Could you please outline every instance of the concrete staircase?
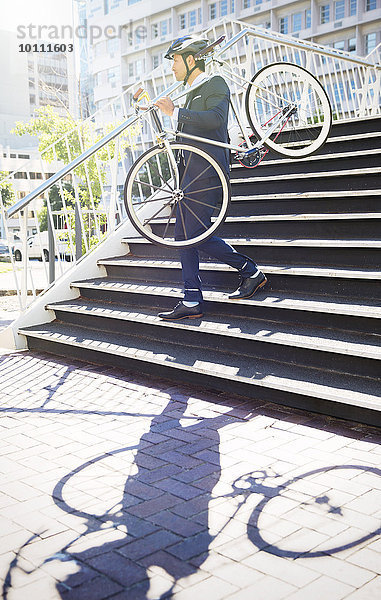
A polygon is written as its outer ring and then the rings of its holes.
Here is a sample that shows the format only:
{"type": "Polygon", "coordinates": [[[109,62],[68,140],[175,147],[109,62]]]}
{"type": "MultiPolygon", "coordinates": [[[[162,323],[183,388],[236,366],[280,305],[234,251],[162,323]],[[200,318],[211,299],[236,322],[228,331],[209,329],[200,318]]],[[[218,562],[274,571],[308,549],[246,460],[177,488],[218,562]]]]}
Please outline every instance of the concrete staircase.
{"type": "Polygon", "coordinates": [[[98,261],[108,274],[100,278],[71,282],[79,298],[50,304],[46,307],[56,313],[55,321],[19,330],[27,337],[29,348],[133,370],[270,400],[282,404],[381,426],[381,347],[381,234],[381,119],[368,119],[334,126],[330,138],[319,154],[297,162],[268,155],[258,168],[250,170],[234,164],[232,170],[233,197],[229,215],[219,234],[257,262],[268,277],[269,285],[250,300],[230,302],[226,293],[236,287],[239,278],[233,269],[205,258],[200,271],[206,288],[204,320],[165,324],[155,316],[159,310],[172,308],[177,299],[182,297],[180,264],[175,252],[155,246],[138,237],[124,239],[127,254],[98,261]]]}

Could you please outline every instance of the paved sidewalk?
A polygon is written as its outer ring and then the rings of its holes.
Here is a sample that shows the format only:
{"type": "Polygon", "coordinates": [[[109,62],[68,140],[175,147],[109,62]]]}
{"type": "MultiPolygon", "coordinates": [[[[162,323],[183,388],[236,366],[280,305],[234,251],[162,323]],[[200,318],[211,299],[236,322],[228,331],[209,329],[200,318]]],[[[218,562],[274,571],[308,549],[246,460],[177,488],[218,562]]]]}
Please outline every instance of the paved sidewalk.
{"type": "Polygon", "coordinates": [[[28,352],[14,352],[0,357],[1,412],[0,427],[0,583],[5,600],[126,600],[172,598],[179,600],[341,600],[375,600],[381,597],[381,432],[367,427],[217,392],[207,392],[157,379],[140,378],[125,372],[28,352]]]}

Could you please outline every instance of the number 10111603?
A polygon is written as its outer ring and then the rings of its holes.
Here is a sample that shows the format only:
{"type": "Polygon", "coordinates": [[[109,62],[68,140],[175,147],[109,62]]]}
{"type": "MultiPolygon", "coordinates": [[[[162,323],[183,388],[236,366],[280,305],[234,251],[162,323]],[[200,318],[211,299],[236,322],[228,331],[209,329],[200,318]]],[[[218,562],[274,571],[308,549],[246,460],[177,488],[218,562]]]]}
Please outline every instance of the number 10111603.
{"type": "Polygon", "coordinates": [[[67,44],[63,43],[62,44],[40,43],[31,44],[27,43],[25,44],[21,43],[23,44],[19,44],[19,52],[25,52],[30,53],[28,52],[55,53],[72,52],[74,48],[72,43],[67,44]]]}

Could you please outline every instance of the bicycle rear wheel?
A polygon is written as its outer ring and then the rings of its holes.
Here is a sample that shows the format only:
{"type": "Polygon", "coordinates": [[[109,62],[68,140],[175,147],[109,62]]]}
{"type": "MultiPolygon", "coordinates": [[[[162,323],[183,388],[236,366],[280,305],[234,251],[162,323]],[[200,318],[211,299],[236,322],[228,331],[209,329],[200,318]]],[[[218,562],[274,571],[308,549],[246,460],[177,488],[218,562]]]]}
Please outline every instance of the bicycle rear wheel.
{"type": "Polygon", "coordinates": [[[173,248],[192,247],[205,241],[215,233],[226,217],[230,200],[230,183],[227,175],[217,160],[204,150],[190,144],[174,142],[166,145],[157,145],[142,154],[132,166],[126,178],[124,193],[126,211],[135,229],[147,239],[162,246],[173,248]],[[174,155],[178,158],[183,167],[174,161],[174,155]],[[178,177],[174,170],[178,168],[178,177]],[[176,179],[180,183],[176,187],[176,179]]]}
{"type": "Polygon", "coordinates": [[[319,81],[304,68],[290,63],[281,62],[268,65],[264,67],[254,75],[247,89],[245,100],[247,118],[255,134],[261,139],[275,123],[279,123],[264,144],[269,148],[282,155],[294,158],[306,157],[315,152],[324,144],[329,134],[332,122],[332,113],[328,96],[319,81]],[[281,117],[292,108],[288,117],[281,117]]]}

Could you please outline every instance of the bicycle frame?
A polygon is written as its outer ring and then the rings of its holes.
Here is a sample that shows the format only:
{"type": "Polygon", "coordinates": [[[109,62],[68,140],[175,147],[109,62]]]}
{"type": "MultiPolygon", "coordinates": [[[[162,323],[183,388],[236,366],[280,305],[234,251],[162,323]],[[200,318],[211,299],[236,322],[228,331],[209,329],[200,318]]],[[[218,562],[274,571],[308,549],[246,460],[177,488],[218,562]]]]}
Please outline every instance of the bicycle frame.
{"type": "MultiPolygon", "coordinates": [[[[237,121],[243,138],[248,148],[239,146],[181,132],[181,137],[187,139],[212,145],[225,148],[229,150],[234,151],[242,158],[254,153],[263,148],[264,144],[271,136],[280,124],[285,123],[294,111],[298,104],[290,104],[273,116],[275,120],[272,126],[269,127],[264,135],[253,144],[240,117],[239,112],[230,98],[230,105],[237,121]]],[[[173,159],[169,144],[165,143],[168,134],[176,137],[180,132],[163,126],[156,113],[157,108],[153,105],[150,105],[145,107],[146,113],[152,113],[154,122],[159,134],[158,139],[165,144],[171,158],[173,159]]],[[[216,58],[211,57],[205,62],[217,65],[217,71],[236,84],[235,77],[245,83],[239,83],[243,89],[245,85],[251,84],[251,81],[233,72],[231,68],[226,61],[217,60],[216,58]]],[[[201,83],[191,86],[185,91],[172,98],[173,103],[198,88],[205,83],[205,78],[201,83]]],[[[274,97],[284,101],[282,97],[274,93],[274,97]]],[[[147,97],[145,92],[138,98],[147,97]]],[[[280,108],[274,104],[278,110],[280,108]]],[[[257,85],[257,89],[261,89],[257,85]]]]}

